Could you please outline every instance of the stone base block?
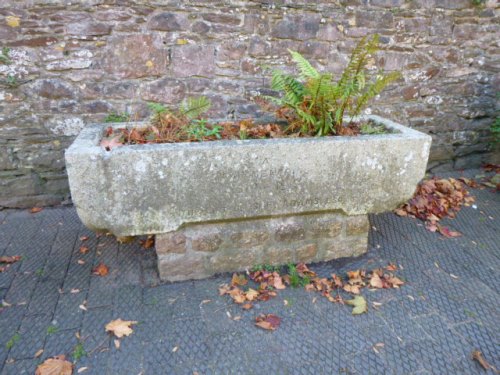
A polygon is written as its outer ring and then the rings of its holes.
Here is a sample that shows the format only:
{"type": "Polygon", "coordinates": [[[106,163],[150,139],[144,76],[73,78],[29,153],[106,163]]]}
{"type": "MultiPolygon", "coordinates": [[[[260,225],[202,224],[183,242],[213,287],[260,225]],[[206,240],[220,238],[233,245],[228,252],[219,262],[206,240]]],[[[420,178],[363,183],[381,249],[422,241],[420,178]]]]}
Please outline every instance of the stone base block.
{"type": "Polygon", "coordinates": [[[282,265],[301,262],[310,263],[345,257],[359,256],[367,251],[369,223],[367,215],[348,216],[340,213],[321,213],[272,218],[198,224],[188,226],[176,231],[156,235],[156,248],[160,278],[165,281],[175,281],[206,278],[217,273],[239,271],[261,264],[282,265]]]}

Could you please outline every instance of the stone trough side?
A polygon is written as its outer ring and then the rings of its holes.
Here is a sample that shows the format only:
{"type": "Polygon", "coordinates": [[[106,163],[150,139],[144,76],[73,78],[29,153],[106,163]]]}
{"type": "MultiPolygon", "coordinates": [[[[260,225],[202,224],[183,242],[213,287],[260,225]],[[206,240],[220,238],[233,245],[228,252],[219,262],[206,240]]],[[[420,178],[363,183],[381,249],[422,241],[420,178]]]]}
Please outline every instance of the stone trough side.
{"type": "Polygon", "coordinates": [[[323,261],[345,257],[358,256],[366,252],[367,247],[369,223],[367,215],[348,216],[341,213],[318,213],[285,217],[192,225],[182,229],[156,236],[156,245],[159,272],[161,280],[174,281],[203,278],[222,272],[243,270],[259,264],[280,265],[290,263],[323,261]]]}

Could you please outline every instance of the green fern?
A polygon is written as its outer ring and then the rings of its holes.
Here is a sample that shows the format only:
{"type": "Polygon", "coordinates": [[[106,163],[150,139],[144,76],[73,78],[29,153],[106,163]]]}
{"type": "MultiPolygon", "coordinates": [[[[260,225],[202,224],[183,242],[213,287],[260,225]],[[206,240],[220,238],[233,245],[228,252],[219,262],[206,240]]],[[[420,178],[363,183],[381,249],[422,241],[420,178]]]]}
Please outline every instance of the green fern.
{"type": "Polygon", "coordinates": [[[209,110],[211,106],[211,101],[207,98],[202,96],[197,98],[187,98],[181,105],[180,109],[180,113],[190,119],[195,119],[197,118],[209,110]]]}
{"type": "Polygon", "coordinates": [[[288,50],[292,57],[292,59],[296,64],[300,71],[300,78],[303,80],[307,80],[308,78],[312,78],[316,79],[320,78],[320,73],[299,53],[295,51],[288,49],[288,50]]]}
{"type": "Polygon", "coordinates": [[[318,72],[301,54],[295,51],[289,51],[298,71],[297,77],[275,70],[272,75],[271,88],[283,94],[278,98],[267,98],[283,107],[291,108],[294,112],[298,122],[302,124],[301,131],[309,134],[314,133],[320,136],[341,132],[343,128],[343,119],[347,114],[353,117],[359,115],[368,101],[377,95],[389,84],[400,77],[399,73],[393,72],[386,75],[380,74],[374,77],[368,74],[367,66],[374,53],[378,50],[379,35],[362,38],[353,51],[348,64],[338,82],[334,82],[331,74],[318,72]]]}

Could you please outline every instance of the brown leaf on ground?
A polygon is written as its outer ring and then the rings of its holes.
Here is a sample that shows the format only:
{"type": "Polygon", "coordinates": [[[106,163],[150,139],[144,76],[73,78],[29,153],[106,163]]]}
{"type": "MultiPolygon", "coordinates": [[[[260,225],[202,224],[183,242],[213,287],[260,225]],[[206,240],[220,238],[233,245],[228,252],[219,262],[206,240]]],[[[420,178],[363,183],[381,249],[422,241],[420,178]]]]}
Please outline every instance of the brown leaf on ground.
{"type": "Polygon", "coordinates": [[[248,282],[248,281],[245,276],[246,275],[234,273],[232,276],[231,282],[231,286],[243,286],[247,284],[248,282]]]}
{"type": "Polygon", "coordinates": [[[438,225],[438,231],[444,236],[448,238],[459,237],[463,235],[460,232],[451,230],[450,228],[438,225]]]}
{"type": "Polygon", "coordinates": [[[71,375],[73,370],[73,364],[65,359],[65,355],[60,355],[53,358],[48,359],[38,366],[36,370],[35,375],[71,375]]]}
{"type": "Polygon", "coordinates": [[[389,265],[384,268],[388,271],[395,271],[397,270],[397,266],[395,264],[391,263],[389,263],[389,265]]]}
{"type": "Polygon", "coordinates": [[[141,243],[141,245],[144,247],[142,248],[148,249],[153,247],[155,243],[155,240],[154,235],[149,235],[146,240],[142,240],[141,243]]]}
{"type": "Polygon", "coordinates": [[[252,301],[256,299],[259,295],[259,292],[251,288],[249,288],[249,289],[245,294],[245,296],[248,301],[252,301]]]}
{"type": "Polygon", "coordinates": [[[380,288],[380,289],[384,287],[382,280],[378,274],[374,272],[372,275],[372,277],[370,279],[370,286],[374,288],[380,288]]]}
{"type": "Polygon", "coordinates": [[[485,370],[488,370],[493,368],[493,366],[488,363],[484,357],[481,351],[477,350],[474,350],[472,353],[472,359],[477,361],[485,370]]]}
{"type": "Polygon", "coordinates": [[[246,310],[248,310],[254,307],[253,306],[251,303],[246,303],[242,305],[242,308],[246,310]]]}
{"type": "Polygon", "coordinates": [[[89,248],[85,246],[81,246],[79,250],[80,253],[83,254],[87,254],[89,252],[89,248]]]}
{"type": "Polygon", "coordinates": [[[354,294],[360,294],[360,290],[359,286],[355,285],[346,284],[343,288],[346,292],[354,294]]]}
{"type": "Polygon", "coordinates": [[[99,263],[97,266],[92,269],[92,273],[99,276],[104,276],[108,275],[109,271],[109,268],[103,263],[99,263]]]}
{"type": "Polygon", "coordinates": [[[85,241],[89,239],[89,237],[87,236],[82,236],[78,239],[80,239],[80,241],[85,241]]]}
{"type": "Polygon", "coordinates": [[[283,281],[281,277],[278,273],[279,272],[273,272],[273,282],[272,286],[276,289],[281,290],[286,288],[286,287],[283,283],[283,281]]]}
{"type": "Polygon", "coordinates": [[[124,336],[129,336],[133,331],[131,327],[131,325],[137,324],[139,322],[135,321],[125,321],[120,319],[116,319],[108,323],[105,327],[105,331],[114,334],[117,338],[121,338],[124,336]]]}
{"type": "Polygon", "coordinates": [[[16,262],[20,260],[21,260],[22,257],[20,256],[0,256],[0,263],[4,263],[11,264],[16,262]]]}
{"type": "Polygon", "coordinates": [[[227,294],[229,294],[235,303],[240,304],[244,303],[246,300],[246,296],[244,292],[240,289],[236,287],[228,292],[227,294]]]}
{"type": "Polygon", "coordinates": [[[279,326],[281,322],[281,318],[273,314],[262,314],[258,316],[257,315],[255,325],[263,329],[272,331],[276,330],[279,326]]]}
{"type": "Polygon", "coordinates": [[[228,284],[224,284],[220,286],[219,287],[219,295],[223,295],[228,294],[231,288],[230,287],[228,284]]]}
{"type": "Polygon", "coordinates": [[[33,214],[37,213],[42,211],[44,209],[41,207],[34,207],[30,209],[30,212],[33,214]]]}

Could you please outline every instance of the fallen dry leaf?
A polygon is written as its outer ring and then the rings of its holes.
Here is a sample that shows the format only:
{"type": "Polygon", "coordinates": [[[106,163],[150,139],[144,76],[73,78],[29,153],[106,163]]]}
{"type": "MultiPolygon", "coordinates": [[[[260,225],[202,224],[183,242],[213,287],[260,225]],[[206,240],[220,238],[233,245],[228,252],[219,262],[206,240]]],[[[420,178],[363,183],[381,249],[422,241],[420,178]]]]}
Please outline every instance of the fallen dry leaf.
{"type": "Polygon", "coordinates": [[[81,246],[79,249],[79,252],[82,254],[87,254],[89,252],[89,248],[85,246],[81,246]]]}
{"type": "Polygon", "coordinates": [[[108,275],[109,271],[109,268],[103,263],[99,263],[97,266],[92,269],[92,273],[99,276],[104,276],[108,275]]]}
{"type": "Polygon", "coordinates": [[[235,303],[240,304],[244,303],[246,300],[246,296],[244,292],[240,289],[239,288],[235,288],[230,291],[226,294],[229,294],[235,303]]]}
{"type": "Polygon", "coordinates": [[[21,260],[22,257],[20,256],[0,256],[0,263],[12,264],[13,263],[17,262],[17,261],[21,260]]]}
{"type": "Polygon", "coordinates": [[[115,348],[118,349],[120,348],[120,341],[117,339],[115,339],[114,342],[115,348]]]}
{"type": "Polygon", "coordinates": [[[382,288],[384,287],[381,279],[377,273],[373,273],[373,274],[370,280],[370,286],[374,287],[375,288],[382,288]]]}
{"type": "Polygon", "coordinates": [[[249,289],[245,294],[245,296],[248,301],[252,301],[256,299],[259,295],[259,292],[251,288],[249,288],[249,289]]]}
{"type": "Polygon", "coordinates": [[[41,349],[39,350],[35,353],[34,358],[37,358],[41,356],[44,351],[45,350],[41,349]]]}
{"type": "Polygon", "coordinates": [[[77,372],[78,373],[82,373],[88,370],[88,367],[82,367],[78,369],[77,372]]]}
{"type": "Polygon", "coordinates": [[[242,307],[243,309],[248,310],[254,307],[253,306],[251,303],[245,303],[247,304],[243,304],[242,307]]]}
{"type": "Polygon", "coordinates": [[[486,370],[492,369],[493,368],[486,360],[483,355],[481,351],[477,350],[475,350],[472,352],[472,356],[473,360],[475,360],[486,370]]]}
{"type": "Polygon", "coordinates": [[[65,355],[60,355],[53,358],[48,359],[38,366],[36,370],[35,375],[71,375],[73,370],[73,364],[65,359],[65,355]]]}
{"type": "Polygon", "coordinates": [[[233,273],[231,281],[231,286],[243,286],[247,284],[248,282],[248,281],[245,276],[246,275],[233,273]]]}
{"type": "Polygon", "coordinates": [[[78,261],[77,259],[77,263],[81,265],[84,265],[86,262],[83,260],[79,259],[78,261]]]}
{"type": "Polygon", "coordinates": [[[255,325],[263,329],[272,331],[276,330],[279,326],[281,322],[281,318],[273,314],[262,314],[258,316],[257,315],[255,325]]]}
{"type": "Polygon", "coordinates": [[[112,321],[105,326],[105,331],[114,334],[116,337],[121,338],[124,336],[129,336],[133,331],[131,327],[131,325],[139,323],[136,321],[126,321],[119,319],[117,319],[112,321]]]}
{"type": "Polygon", "coordinates": [[[79,238],[81,242],[86,241],[90,238],[87,236],[82,236],[79,238]]]}
{"type": "Polygon", "coordinates": [[[388,266],[386,266],[386,270],[389,271],[395,271],[397,270],[397,266],[395,264],[391,263],[390,262],[388,266]]]}
{"type": "Polygon", "coordinates": [[[115,148],[122,146],[123,146],[123,143],[120,136],[116,136],[111,138],[103,139],[100,144],[105,150],[110,151],[115,148]]]}
{"type": "Polygon", "coordinates": [[[344,301],[347,304],[353,306],[352,315],[357,315],[362,314],[366,312],[368,308],[367,303],[364,297],[358,295],[353,298],[353,299],[344,301]]]}
{"type": "Polygon", "coordinates": [[[34,207],[32,208],[31,208],[30,212],[33,214],[41,212],[44,209],[41,207],[34,207]]]}
{"type": "Polygon", "coordinates": [[[462,236],[462,235],[460,232],[451,230],[447,227],[439,226],[438,224],[438,231],[444,236],[448,238],[450,238],[462,236]]]}
{"type": "Polygon", "coordinates": [[[173,354],[174,353],[178,351],[178,346],[175,346],[172,350],[173,354]]]}
{"type": "Polygon", "coordinates": [[[149,235],[146,240],[141,241],[141,246],[142,244],[143,248],[148,249],[153,247],[155,243],[155,239],[153,235],[149,235]]]}

